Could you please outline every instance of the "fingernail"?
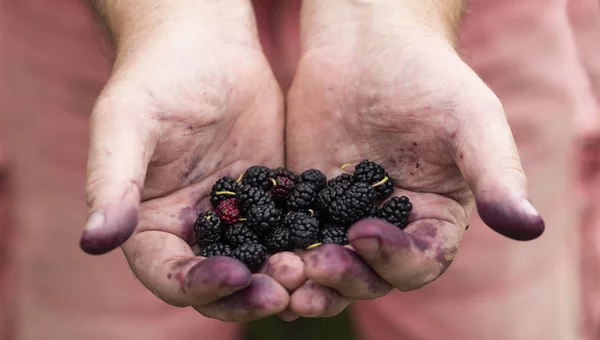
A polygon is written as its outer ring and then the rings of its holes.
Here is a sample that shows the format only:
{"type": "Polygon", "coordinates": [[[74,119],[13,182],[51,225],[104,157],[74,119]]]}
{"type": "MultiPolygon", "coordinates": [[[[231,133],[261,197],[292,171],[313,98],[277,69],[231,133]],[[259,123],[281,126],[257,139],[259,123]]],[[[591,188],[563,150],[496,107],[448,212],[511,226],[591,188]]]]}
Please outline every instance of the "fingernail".
{"type": "Polygon", "coordinates": [[[529,200],[525,199],[522,200],[522,205],[526,214],[532,216],[539,216],[539,213],[529,200]]]}
{"type": "Polygon", "coordinates": [[[86,222],[84,227],[84,231],[89,232],[99,228],[104,224],[105,218],[104,214],[100,211],[96,211],[89,216],[86,222]]]}
{"type": "Polygon", "coordinates": [[[352,241],[352,245],[360,254],[365,255],[373,255],[373,256],[378,254],[381,248],[381,243],[378,237],[369,237],[367,238],[362,238],[356,239],[352,241]]]}

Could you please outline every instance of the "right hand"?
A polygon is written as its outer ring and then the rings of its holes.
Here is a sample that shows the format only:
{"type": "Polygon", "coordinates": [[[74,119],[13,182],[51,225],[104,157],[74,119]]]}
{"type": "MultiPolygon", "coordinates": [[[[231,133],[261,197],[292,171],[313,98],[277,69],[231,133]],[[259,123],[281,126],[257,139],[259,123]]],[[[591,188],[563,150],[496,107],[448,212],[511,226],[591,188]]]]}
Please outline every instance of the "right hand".
{"type": "Polygon", "coordinates": [[[192,227],[199,211],[211,209],[208,197],[212,184],[222,176],[236,177],[251,165],[283,166],[283,100],[281,92],[260,47],[250,4],[225,10],[225,6],[203,1],[198,12],[182,10],[161,13],[156,21],[145,18],[117,38],[117,56],[112,75],[97,102],[90,123],[91,141],[88,166],[87,191],[90,214],[81,238],[81,248],[92,255],[105,253],[121,245],[128,262],[138,279],[159,298],[174,306],[191,306],[205,316],[227,321],[246,321],[278,313],[287,307],[289,300],[287,289],[293,289],[303,283],[303,263],[292,253],[274,255],[268,260],[267,267],[276,269],[281,261],[288,261],[288,270],[280,274],[275,270],[270,275],[253,274],[239,261],[226,257],[203,258],[196,255],[192,248],[195,242],[192,227]]]}

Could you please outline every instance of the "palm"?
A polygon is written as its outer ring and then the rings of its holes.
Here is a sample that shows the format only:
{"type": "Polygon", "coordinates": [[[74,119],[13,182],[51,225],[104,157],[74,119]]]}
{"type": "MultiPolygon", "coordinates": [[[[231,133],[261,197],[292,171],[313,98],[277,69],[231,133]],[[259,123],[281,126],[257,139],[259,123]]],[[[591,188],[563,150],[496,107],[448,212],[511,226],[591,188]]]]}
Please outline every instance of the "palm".
{"type": "Polygon", "coordinates": [[[454,160],[454,151],[448,141],[460,132],[453,108],[460,106],[459,90],[471,81],[470,74],[454,76],[447,69],[463,68],[456,58],[456,65],[437,65],[426,60],[427,56],[413,58],[401,67],[390,67],[398,64],[399,51],[383,46],[373,45],[364,53],[358,53],[339,61],[340,50],[321,49],[318,53],[307,53],[301,64],[291,98],[291,112],[288,118],[288,162],[293,168],[318,167],[332,176],[342,171],[339,166],[346,163],[354,163],[366,158],[383,165],[394,180],[397,195],[407,195],[413,202],[412,220],[434,219],[464,228],[473,202],[468,186],[454,160]]]}
{"type": "MultiPolygon", "coordinates": [[[[280,312],[287,306],[288,294],[274,279],[261,274],[252,275],[242,263],[226,257],[200,258],[193,249],[195,242],[192,226],[199,212],[211,208],[208,198],[212,185],[222,176],[236,177],[250,166],[259,164],[271,167],[283,166],[283,100],[281,92],[257,43],[240,44],[186,33],[175,35],[177,39],[155,37],[117,62],[113,75],[98,103],[92,122],[92,131],[101,139],[112,133],[114,138],[100,141],[93,140],[90,169],[88,191],[109,195],[113,189],[104,182],[107,165],[114,180],[133,175],[129,189],[117,196],[119,200],[104,208],[110,222],[122,218],[116,224],[119,239],[128,236],[126,226],[131,225],[131,212],[137,205],[137,191],[140,199],[139,222],[132,235],[122,246],[131,268],[143,284],[168,303],[179,306],[192,306],[205,315],[223,320],[242,321],[280,312]],[[137,162],[133,168],[144,168],[145,173],[120,173],[119,168],[137,162]],[[99,154],[106,158],[93,157],[99,154]]],[[[120,240],[97,228],[94,243],[86,243],[89,237],[84,234],[82,245],[88,249],[106,249],[120,240]]]]}
{"type": "MultiPolygon", "coordinates": [[[[188,67],[165,74],[165,79],[157,79],[152,83],[158,88],[150,88],[149,93],[160,94],[160,98],[153,98],[158,118],[161,122],[160,137],[148,167],[146,178],[142,192],[141,221],[137,231],[147,229],[158,230],[176,235],[192,245],[194,241],[191,237],[191,227],[199,211],[209,209],[208,197],[212,184],[222,176],[236,177],[250,166],[258,164],[274,167],[283,165],[283,118],[281,93],[265,61],[259,51],[236,47],[225,55],[246,55],[244,64],[221,58],[219,63],[208,68],[202,68],[192,75],[188,67]],[[182,83],[172,82],[175,75],[185,79],[182,83]]],[[[203,65],[201,56],[194,64],[203,65]]]]}
{"type": "MultiPolygon", "coordinates": [[[[502,117],[478,120],[474,116],[486,111],[499,112],[497,99],[448,46],[432,40],[404,46],[390,39],[373,39],[343,51],[339,45],[321,46],[304,52],[290,93],[286,141],[287,165],[296,171],[316,166],[330,177],[353,168],[340,169],[341,165],[367,159],[381,164],[393,179],[397,196],[405,195],[414,203],[408,225],[403,231],[389,224],[367,220],[356,224],[349,230],[348,237],[357,254],[336,246],[329,245],[318,248],[305,256],[307,277],[316,283],[335,289],[345,302],[321,311],[322,315],[333,315],[352,299],[371,299],[385,294],[393,287],[403,290],[415,289],[429,283],[443,273],[454,259],[473,207],[474,197],[462,171],[464,166],[484,170],[487,164],[478,165],[471,160],[472,141],[488,131],[476,121],[497,123],[491,141],[500,134],[500,145],[505,147],[507,126],[502,124],[502,117]]],[[[301,316],[313,312],[292,295],[292,304],[301,316]]]]}

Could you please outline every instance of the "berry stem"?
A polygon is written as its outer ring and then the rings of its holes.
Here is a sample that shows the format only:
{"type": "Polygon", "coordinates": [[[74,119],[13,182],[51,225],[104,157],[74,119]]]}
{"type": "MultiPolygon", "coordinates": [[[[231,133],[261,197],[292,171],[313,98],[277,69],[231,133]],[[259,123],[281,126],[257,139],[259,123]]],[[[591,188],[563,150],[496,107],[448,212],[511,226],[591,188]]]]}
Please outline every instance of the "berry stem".
{"type": "Polygon", "coordinates": [[[238,221],[245,221],[248,219],[246,218],[239,218],[238,221]]]}
{"type": "Polygon", "coordinates": [[[376,187],[381,185],[385,183],[389,180],[389,177],[386,176],[385,178],[378,182],[372,185],[372,187],[376,187]]]}
{"type": "Polygon", "coordinates": [[[275,179],[271,178],[268,179],[273,183],[274,188],[276,185],[277,187],[277,183],[275,179]]]}
{"type": "Polygon", "coordinates": [[[245,174],[241,173],[238,178],[236,182],[239,183],[241,183],[242,179],[244,175],[245,174]]]}
{"type": "Polygon", "coordinates": [[[312,209],[308,209],[309,213],[310,211],[311,216],[314,216],[314,210],[312,209]]]}
{"type": "Polygon", "coordinates": [[[214,194],[219,195],[236,195],[236,193],[235,192],[227,191],[219,191],[214,194]]]}
{"type": "Polygon", "coordinates": [[[320,242],[313,244],[307,247],[306,249],[309,250],[320,246],[323,244],[320,242]]]}
{"type": "Polygon", "coordinates": [[[347,164],[343,164],[341,167],[342,171],[343,170],[347,167],[352,165],[353,164],[345,163],[347,164]]]}

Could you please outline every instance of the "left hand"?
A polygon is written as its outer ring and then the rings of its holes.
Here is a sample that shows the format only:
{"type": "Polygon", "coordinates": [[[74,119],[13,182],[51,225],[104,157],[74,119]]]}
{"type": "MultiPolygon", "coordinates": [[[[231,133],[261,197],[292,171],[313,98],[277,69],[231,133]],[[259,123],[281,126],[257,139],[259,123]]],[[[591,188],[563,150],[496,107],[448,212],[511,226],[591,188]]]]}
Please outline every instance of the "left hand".
{"type": "Polygon", "coordinates": [[[527,199],[526,178],[501,104],[496,96],[460,58],[451,45],[452,29],[433,23],[424,25],[418,16],[390,5],[385,8],[376,8],[386,1],[371,5],[353,5],[342,0],[325,3],[306,1],[303,11],[302,53],[296,76],[288,98],[286,149],[288,167],[297,172],[310,168],[321,169],[330,179],[342,172],[340,165],[347,163],[355,164],[365,158],[381,164],[395,181],[395,196],[408,196],[413,205],[409,225],[403,230],[380,220],[363,220],[351,227],[348,234],[351,247],[325,245],[303,253],[308,281],[292,294],[290,304],[291,310],[301,316],[318,317],[334,316],[348,306],[353,299],[372,299],[385,295],[394,288],[403,291],[419,288],[438,278],[449,266],[455,257],[476,200],[480,216],[491,228],[508,237],[519,240],[534,239],[543,232],[544,222],[527,199]]]}

